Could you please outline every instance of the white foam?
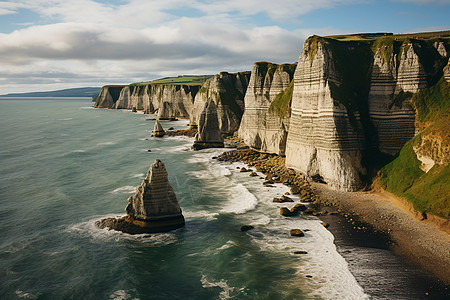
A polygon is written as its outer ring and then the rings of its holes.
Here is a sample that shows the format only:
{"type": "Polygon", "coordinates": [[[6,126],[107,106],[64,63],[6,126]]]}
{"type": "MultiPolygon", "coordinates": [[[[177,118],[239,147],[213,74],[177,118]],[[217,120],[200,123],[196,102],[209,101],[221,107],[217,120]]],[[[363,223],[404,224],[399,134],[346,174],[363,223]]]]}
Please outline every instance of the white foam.
{"type": "Polygon", "coordinates": [[[38,299],[39,297],[38,295],[34,295],[30,293],[24,292],[20,290],[16,290],[15,293],[17,296],[17,297],[25,299],[38,299]]]}
{"type": "Polygon", "coordinates": [[[229,200],[227,204],[222,208],[221,212],[225,212],[238,214],[242,214],[255,208],[258,202],[256,197],[250,192],[248,190],[245,186],[241,184],[236,184],[238,185],[232,186],[229,190],[229,200]]]}
{"type": "Polygon", "coordinates": [[[102,143],[97,143],[98,146],[109,145],[113,145],[117,143],[115,142],[100,142],[102,143]]]}
{"type": "Polygon", "coordinates": [[[145,174],[143,173],[140,173],[132,175],[132,178],[141,178],[145,176],[145,174]]]}
{"type": "Polygon", "coordinates": [[[219,299],[230,299],[232,296],[229,294],[236,290],[239,292],[243,290],[243,288],[240,288],[230,287],[227,282],[223,279],[219,281],[208,280],[206,276],[202,274],[201,282],[203,288],[207,288],[218,287],[222,289],[222,290],[219,295],[219,299]]]}
{"type": "Polygon", "coordinates": [[[83,110],[88,109],[97,109],[95,107],[91,106],[87,106],[85,107],[81,107],[79,108],[83,110]]]}
{"type": "Polygon", "coordinates": [[[80,149],[78,150],[71,151],[74,153],[83,153],[87,151],[83,150],[80,149]]]}
{"type": "Polygon", "coordinates": [[[124,194],[134,193],[136,191],[136,187],[134,186],[125,186],[118,188],[114,189],[111,193],[117,194],[121,193],[124,194]]]}
{"type": "Polygon", "coordinates": [[[111,299],[118,300],[122,300],[131,299],[131,295],[129,294],[124,290],[117,290],[108,297],[111,299]]]}
{"type": "Polygon", "coordinates": [[[214,213],[207,211],[203,210],[195,211],[183,210],[183,215],[185,218],[186,219],[193,219],[204,218],[208,220],[211,220],[218,216],[218,213],[214,213]]]}
{"type": "Polygon", "coordinates": [[[130,240],[137,241],[145,245],[152,246],[162,246],[171,244],[177,241],[176,233],[179,231],[175,230],[167,233],[141,234],[132,235],[114,230],[110,230],[106,228],[102,229],[96,226],[95,222],[105,218],[120,218],[124,216],[122,215],[108,214],[110,215],[96,216],[86,221],[70,225],[65,231],[70,234],[74,234],[79,236],[91,238],[95,241],[102,242],[108,241],[109,242],[120,242],[124,240],[130,240]]]}
{"type": "Polygon", "coordinates": [[[59,121],[66,121],[74,119],[72,118],[64,118],[60,119],[56,119],[59,121]]]}

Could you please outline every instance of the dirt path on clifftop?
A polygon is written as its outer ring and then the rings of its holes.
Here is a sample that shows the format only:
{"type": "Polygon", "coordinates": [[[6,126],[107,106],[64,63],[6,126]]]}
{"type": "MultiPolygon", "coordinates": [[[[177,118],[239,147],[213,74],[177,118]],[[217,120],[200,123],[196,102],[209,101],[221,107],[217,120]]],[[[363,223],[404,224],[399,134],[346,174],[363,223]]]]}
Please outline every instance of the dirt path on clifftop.
{"type": "Polygon", "coordinates": [[[313,190],[324,203],[333,203],[335,207],[347,213],[360,222],[372,225],[376,229],[389,234],[393,242],[392,249],[398,254],[406,258],[409,262],[429,271],[442,280],[446,285],[450,284],[450,235],[428,224],[414,219],[406,212],[387,199],[373,192],[342,192],[331,189],[326,184],[312,183],[313,190]]]}

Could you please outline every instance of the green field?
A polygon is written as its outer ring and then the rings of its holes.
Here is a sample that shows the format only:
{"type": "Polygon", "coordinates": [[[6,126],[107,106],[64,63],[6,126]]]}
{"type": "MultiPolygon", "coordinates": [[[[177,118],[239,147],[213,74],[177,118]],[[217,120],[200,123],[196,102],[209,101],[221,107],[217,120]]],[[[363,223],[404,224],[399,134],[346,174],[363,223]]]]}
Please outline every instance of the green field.
{"type": "Polygon", "coordinates": [[[184,76],[172,77],[168,77],[146,82],[133,83],[133,85],[138,85],[159,84],[172,84],[176,85],[180,84],[187,85],[197,85],[201,86],[206,80],[210,78],[215,75],[182,75],[184,76]]]}

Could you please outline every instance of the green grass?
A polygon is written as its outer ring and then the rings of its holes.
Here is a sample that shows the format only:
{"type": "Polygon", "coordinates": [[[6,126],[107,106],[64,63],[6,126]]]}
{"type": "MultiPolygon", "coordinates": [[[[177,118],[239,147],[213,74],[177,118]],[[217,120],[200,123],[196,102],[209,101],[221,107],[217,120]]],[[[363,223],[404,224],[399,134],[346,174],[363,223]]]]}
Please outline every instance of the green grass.
{"type": "Polygon", "coordinates": [[[450,84],[441,78],[438,83],[413,95],[412,101],[417,113],[417,121],[421,124],[420,127],[424,128],[419,134],[405,145],[397,156],[393,161],[382,168],[379,173],[381,185],[387,190],[399,196],[404,197],[413,204],[415,209],[421,212],[429,212],[444,218],[450,218],[450,168],[447,161],[440,165],[436,164],[427,174],[420,169],[421,162],[417,158],[416,154],[413,149],[414,146],[421,146],[421,151],[431,155],[437,151],[436,146],[429,143],[421,144],[422,139],[428,136],[439,138],[440,147],[443,152],[450,144],[450,84]]]}
{"type": "Polygon", "coordinates": [[[184,75],[186,76],[170,77],[164,78],[146,82],[134,83],[132,84],[135,85],[139,85],[160,84],[165,84],[182,85],[180,84],[187,85],[199,85],[201,86],[206,80],[210,78],[215,75],[198,75],[200,76],[192,75],[184,75]]]}
{"type": "Polygon", "coordinates": [[[292,79],[290,84],[283,92],[278,94],[275,99],[271,102],[271,104],[269,108],[269,112],[277,115],[281,118],[290,117],[291,110],[292,94],[293,96],[294,79],[293,81],[292,79]]]}

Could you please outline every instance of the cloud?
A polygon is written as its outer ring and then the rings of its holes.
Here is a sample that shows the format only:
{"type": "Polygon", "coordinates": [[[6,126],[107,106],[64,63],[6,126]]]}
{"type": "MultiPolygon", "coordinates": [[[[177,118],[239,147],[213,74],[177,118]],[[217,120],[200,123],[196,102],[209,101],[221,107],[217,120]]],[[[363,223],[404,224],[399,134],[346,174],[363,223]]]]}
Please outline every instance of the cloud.
{"type": "Polygon", "coordinates": [[[0,15],[3,15],[16,14],[18,9],[23,7],[23,5],[18,3],[10,2],[0,2],[0,15]]]}
{"type": "Polygon", "coordinates": [[[228,1],[178,0],[137,0],[110,2],[98,2],[90,0],[21,0],[16,2],[0,2],[0,12],[4,9],[8,13],[17,13],[22,6],[40,16],[40,20],[33,20],[34,24],[8,33],[0,33],[0,86],[0,93],[12,86],[28,90],[26,84],[44,84],[55,87],[64,83],[69,87],[74,86],[113,83],[123,83],[153,79],[160,76],[174,76],[182,74],[213,74],[222,71],[243,71],[251,69],[253,62],[263,60],[279,63],[296,61],[300,53],[303,41],[311,34],[324,34],[337,33],[333,28],[292,30],[284,29],[279,20],[292,20],[312,10],[353,3],[359,0],[317,0],[313,2],[300,0],[285,0],[281,3],[265,0],[232,0],[228,1]],[[255,16],[262,14],[266,16],[263,23],[255,26],[255,16]],[[196,17],[183,17],[189,15],[196,17]]]}

